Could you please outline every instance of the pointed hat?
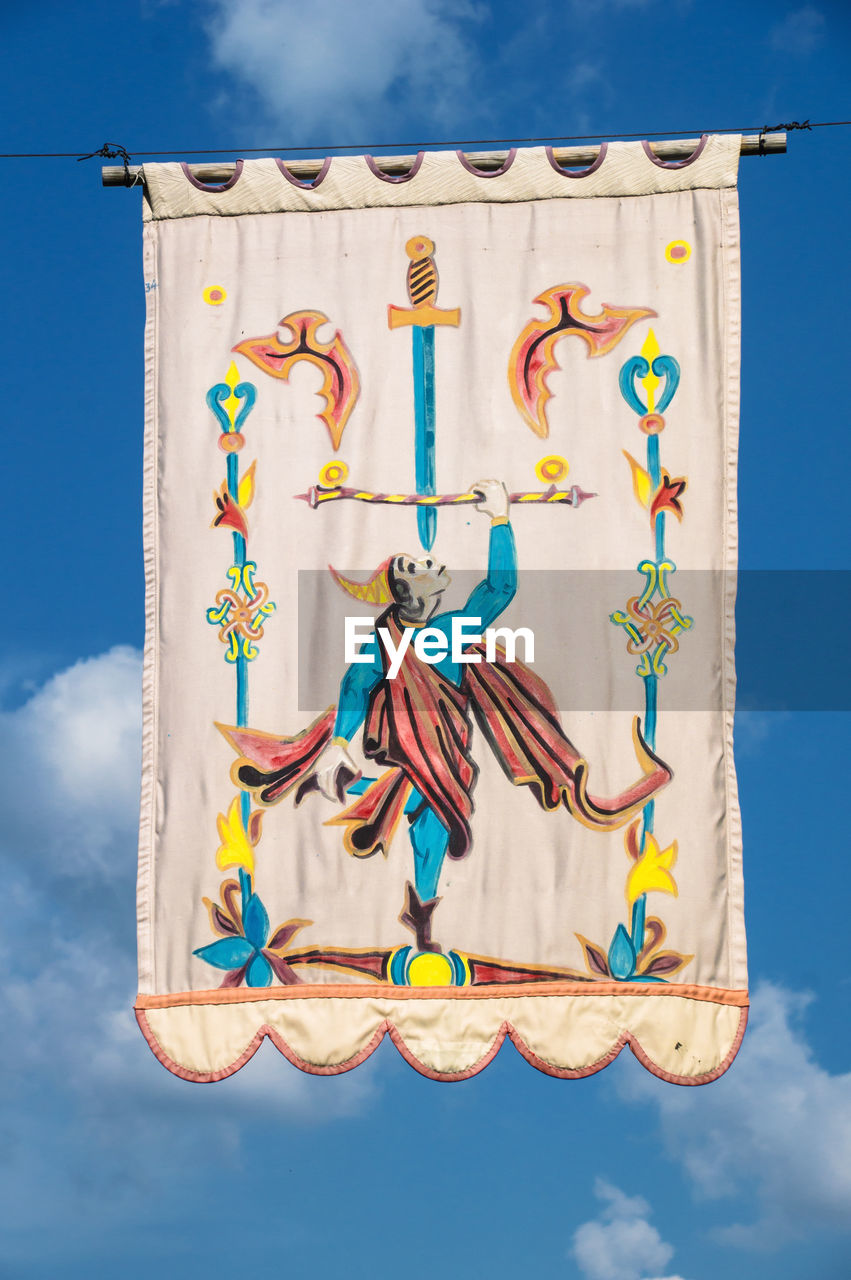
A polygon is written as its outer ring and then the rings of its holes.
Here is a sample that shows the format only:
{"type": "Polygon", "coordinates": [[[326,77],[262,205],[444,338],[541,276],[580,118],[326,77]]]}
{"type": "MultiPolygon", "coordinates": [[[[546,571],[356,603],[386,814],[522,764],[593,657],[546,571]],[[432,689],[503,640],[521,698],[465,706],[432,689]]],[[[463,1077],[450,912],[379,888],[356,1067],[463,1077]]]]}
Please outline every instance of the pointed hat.
{"type": "Polygon", "coordinates": [[[392,557],[390,557],[379,566],[365,584],[339,574],[330,564],[328,567],[335,581],[350,596],[365,603],[376,606],[386,605],[393,602],[393,596],[390,588],[389,573],[392,557]]]}

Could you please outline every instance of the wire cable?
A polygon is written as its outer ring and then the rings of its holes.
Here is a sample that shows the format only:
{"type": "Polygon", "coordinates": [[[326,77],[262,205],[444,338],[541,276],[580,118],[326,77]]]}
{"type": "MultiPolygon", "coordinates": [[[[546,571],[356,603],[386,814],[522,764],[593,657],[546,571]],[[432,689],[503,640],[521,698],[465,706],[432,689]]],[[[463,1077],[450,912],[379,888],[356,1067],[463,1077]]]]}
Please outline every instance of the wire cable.
{"type": "MultiPolygon", "coordinates": [[[[325,155],[331,152],[352,150],[371,153],[375,151],[451,147],[523,145],[660,138],[700,135],[704,133],[761,133],[849,126],[851,121],[806,122],[795,121],[768,126],[762,125],[714,129],[676,129],[633,133],[586,135],[556,135],[541,137],[476,139],[354,144],[327,144],[320,146],[283,146],[259,148],[238,148],[196,149],[140,151],[131,154],[136,159],[169,156],[207,156],[294,153],[325,155]]],[[[131,158],[130,153],[116,144],[105,144],[99,150],[84,154],[80,152],[60,153],[0,153],[0,159],[65,159],[82,160],[98,157],[123,159],[126,166],[131,158]]]]}

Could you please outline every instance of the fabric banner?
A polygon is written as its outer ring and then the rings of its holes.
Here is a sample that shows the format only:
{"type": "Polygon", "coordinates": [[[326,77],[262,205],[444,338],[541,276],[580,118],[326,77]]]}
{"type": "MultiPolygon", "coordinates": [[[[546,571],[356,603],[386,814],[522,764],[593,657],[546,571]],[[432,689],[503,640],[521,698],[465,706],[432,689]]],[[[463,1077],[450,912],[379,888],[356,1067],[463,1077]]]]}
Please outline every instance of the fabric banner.
{"type": "Polygon", "coordinates": [[[464,1079],[485,1067],[507,1036],[531,1063],[554,1076],[582,1077],[609,1063],[626,1043],[656,1076],[688,1085],[714,1080],[733,1060],[745,1029],[747,998],[740,827],[732,749],[739,346],[739,257],[736,183],[739,137],[703,137],[687,161],[662,163],[647,143],[605,145],[588,169],[569,169],[551,148],[511,151],[498,169],[451,152],[421,154],[399,175],[368,156],[329,159],[306,181],[275,159],[239,162],[229,182],[205,186],[182,164],[145,166],[146,409],[145,514],[147,605],[143,781],[139,866],[139,1025],[160,1062],[187,1080],[214,1081],[242,1067],[267,1035],[289,1060],[310,1073],[340,1073],[364,1061],[387,1033],[410,1064],[433,1079],[464,1079]]]}

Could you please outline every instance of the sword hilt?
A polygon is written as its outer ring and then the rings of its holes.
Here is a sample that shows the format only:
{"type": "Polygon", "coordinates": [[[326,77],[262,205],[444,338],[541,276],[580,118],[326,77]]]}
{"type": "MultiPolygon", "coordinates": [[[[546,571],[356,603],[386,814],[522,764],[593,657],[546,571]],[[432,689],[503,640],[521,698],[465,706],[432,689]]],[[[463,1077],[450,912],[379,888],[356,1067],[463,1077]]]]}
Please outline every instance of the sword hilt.
{"type": "Polygon", "coordinates": [[[433,255],[435,247],[433,241],[424,235],[418,235],[408,240],[405,247],[410,261],[406,278],[408,296],[411,308],[402,308],[392,305],[388,305],[388,324],[391,329],[407,326],[425,327],[442,325],[456,327],[460,324],[460,308],[444,309],[436,306],[439,278],[433,255]]]}
{"type": "Polygon", "coordinates": [[[432,255],[434,251],[434,242],[424,236],[411,238],[406,245],[406,252],[411,260],[407,273],[407,290],[410,303],[415,308],[436,303],[438,284],[438,274],[432,255]]]}

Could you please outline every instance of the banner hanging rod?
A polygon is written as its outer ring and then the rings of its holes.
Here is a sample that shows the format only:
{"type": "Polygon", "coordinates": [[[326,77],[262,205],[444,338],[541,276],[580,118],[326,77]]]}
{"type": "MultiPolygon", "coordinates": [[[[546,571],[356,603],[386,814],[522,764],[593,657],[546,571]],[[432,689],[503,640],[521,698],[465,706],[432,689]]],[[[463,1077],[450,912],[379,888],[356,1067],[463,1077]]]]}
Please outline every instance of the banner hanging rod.
{"type": "MultiPolygon", "coordinates": [[[[741,156],[784,154],[788,148],[786,131],[742,135],[741,156]]],[[[661,160],[676,161],[688,158],[699,144],[699,138],[653,142],[649,143],[655,155],[661,160]]],[[[235,162],[207,162],[187,166],[193,177],[204,183],[219,183],[229,181],[235,170],[235,162]]],[[[133,186],[143,182],[143,166],[102,166],[102,186],[133,186]]],[[[556,160],[563,165],[587,166],[593,163],[599,153],[599,146],[553,147],[556,160]]],[[[465,153],[468,160],[483,171],[501,168],[508,155],[507,151],[465,153]]],[[[296,177],[307,179],[316,176],[325,160],[314,158],[286,160],[287,167],[296,177]]],[[[376,162],[383,172],[391,174],[408,172],[416,156],[377,157],[376,162]]]]}

